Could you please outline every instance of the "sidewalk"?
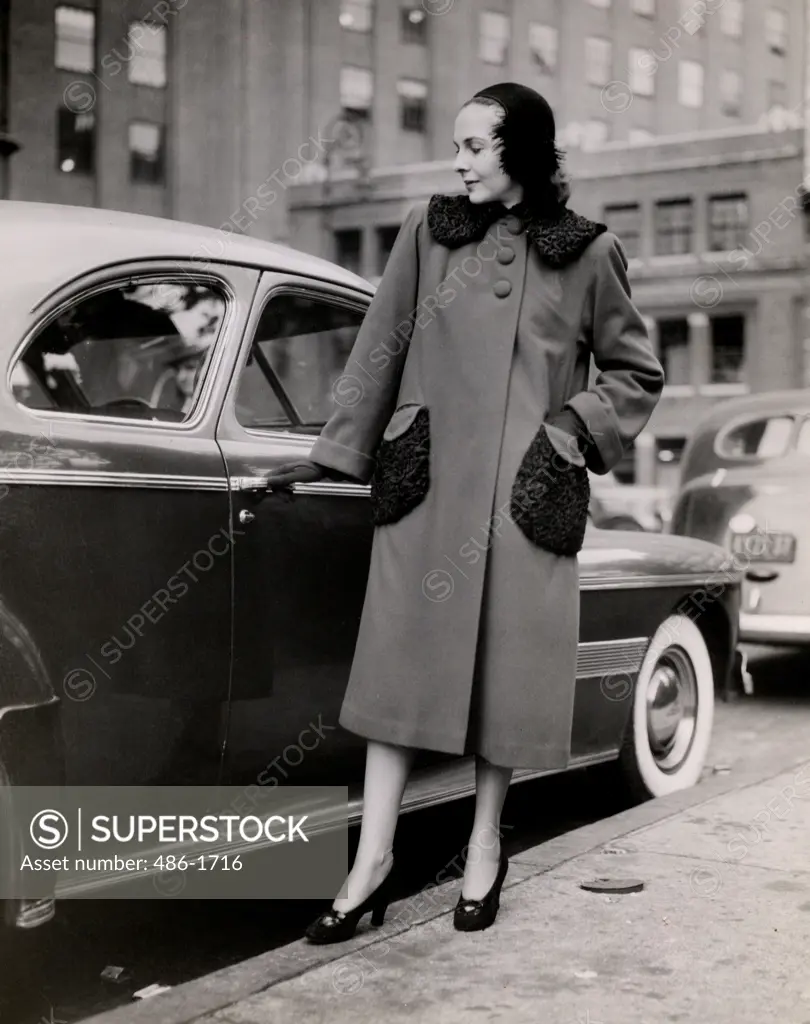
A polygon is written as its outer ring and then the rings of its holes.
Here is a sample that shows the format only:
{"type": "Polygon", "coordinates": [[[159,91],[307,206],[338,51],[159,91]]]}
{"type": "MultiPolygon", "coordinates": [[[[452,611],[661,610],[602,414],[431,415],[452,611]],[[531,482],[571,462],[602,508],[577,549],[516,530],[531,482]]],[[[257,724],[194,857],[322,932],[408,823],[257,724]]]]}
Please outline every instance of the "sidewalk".
{"type": "Polygon", "coordinates": [[[658,1024],[662,1022],[810,1024],[810,761],[768,779],[712,777],[694,789],[642,805],[513,857],[494,928],[469,936],[453,931],[451,913],[460,889],[458,880],[391,906],[384,928],[371,930],[367,918],[350,944],[315,948],[302,941],[138,1004],[92,1018],[92,1024],[179,1024],[196,1020],[204,1024],[367,1024],[424,1021],[433,1024],[498,1020],[514,1024],[658,1024]],[[602,896],[580,889],[580,881],[605,876],[638,878],[646,884],[642,893],[602,896]]]}

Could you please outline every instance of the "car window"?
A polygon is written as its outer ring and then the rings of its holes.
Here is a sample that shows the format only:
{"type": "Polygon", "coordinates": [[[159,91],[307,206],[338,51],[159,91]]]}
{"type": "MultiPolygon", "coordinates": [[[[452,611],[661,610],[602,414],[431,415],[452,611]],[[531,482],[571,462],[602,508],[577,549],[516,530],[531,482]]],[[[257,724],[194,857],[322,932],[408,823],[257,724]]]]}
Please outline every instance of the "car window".
{"type": "Polygon", "coordinates": [[[756,457],[761,458],[773,458],[783,455],[787,450],[793,427],[793,418],[789,416],[775,416],[758,418],[733,427],[720,437],[718,443],[719,454],[727,459],[756,457]]]}
{"type": "Polygon", "coordinates": [[[26,407],[75,413],[178,422],[187,419],[194,408],[208,359],[224,319],[226,301],[223,290],[211,285],[169,278],[141,283],[129,281],[77,301],[39,331],[24,351],[10,378],[15,398],[26,407]]]}
{"type": "Polygon", "coordinates": [[[237,419],[243,426],[256,429],[290,426],[318,429],[326,423],[334,408],[333,385],[342,374],[365,313],[324,298],[292,292],[274,296],[267,304],[261,316],[238,387],[235,410],[237,419]]]}

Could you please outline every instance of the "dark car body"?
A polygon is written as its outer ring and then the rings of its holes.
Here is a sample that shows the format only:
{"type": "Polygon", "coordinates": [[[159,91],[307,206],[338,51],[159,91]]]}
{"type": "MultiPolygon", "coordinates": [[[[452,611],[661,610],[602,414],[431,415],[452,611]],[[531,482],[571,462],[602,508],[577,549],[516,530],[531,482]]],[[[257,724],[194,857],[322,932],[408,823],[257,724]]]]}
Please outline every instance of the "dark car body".
{"type": "MultiPolygon", "coordinates": [[[[374,290],[367,282],[324,261],[278,246],[191,225],[96,210],[8,202],[0,211],[5,271],[0,277],[0,354],[5,372],[0,397],[0,676],[0,843],[8,842],[15,823],[7,800],[10,784],[143,785],[186,784],[346,784],[351,792],[350,819],[358,816],[365,742],[337,726],[364,597],[372,534],[366,486],[328,481],[296,486],[292,494],[268,493],[263,478],[276,466],[308,453],[333,400],[332,387],[374,290]],[[202,336],[208,345],[190,405],[166,383],[180,344],[199,349],[202,336]]],[[[642,796],[655,795],[695,783],[702,766],[715,690],[727,685],[735,647],[739,584],[720,549],[698,540],[590,529],[580,557],[581,629],[570,767],[620,760],[642,796]]],[[[470,761],[424,754],[408,787],[406,810],[471,793],[474,773],[470,761]]],[[[8,901],[5,916],[23,927],[38,924],[53,912],[46,901],[8,901]]]]}
{"type": "Polygon", "coordinates": [[[739,636],[744,640],[762,643],[810,644],[810,391],[805,389],[762,393],[722,403],[698,425],[683,454],[680,485],[670,527],[673,533],[708,540],[727,548],[737,568],[744,573],[739,636]]]}

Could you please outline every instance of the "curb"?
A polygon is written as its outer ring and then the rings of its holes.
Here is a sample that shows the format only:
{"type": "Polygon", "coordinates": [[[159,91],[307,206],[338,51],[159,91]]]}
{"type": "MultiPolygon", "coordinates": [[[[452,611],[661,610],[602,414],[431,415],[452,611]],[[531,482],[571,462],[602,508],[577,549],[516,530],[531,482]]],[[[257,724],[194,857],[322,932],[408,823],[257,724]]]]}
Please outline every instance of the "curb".
{"type": "MultiPolygon", "coordinates": [[[[201,1017],[225,1010],[230,1006],[323,965],[361,956],[364,950],[373,948],[453,910],[461,880],[457,879],[425,890],[391,905],[389,921],[382,928],[363,932],[351,941],[334,946],[312,946],[303,939],[177,986],[169,992],[85,1018],[82,1024],[189,1024],[201,1017]],[[416,907],[419,901],[429,906],[416,907]]],[[[694,787],[631,808],[569,832],[510,858],[517,876],[506,889],[553,870],[582,855],[731,792],[750,788],[809,762],[804,758],[796,758],[774,770],[773,763],[755,762],[732,776],[711,775],[694,787]]],[[[336,992],[350,992],[357,966],[336,967],[332,978],[336,992]]]]}

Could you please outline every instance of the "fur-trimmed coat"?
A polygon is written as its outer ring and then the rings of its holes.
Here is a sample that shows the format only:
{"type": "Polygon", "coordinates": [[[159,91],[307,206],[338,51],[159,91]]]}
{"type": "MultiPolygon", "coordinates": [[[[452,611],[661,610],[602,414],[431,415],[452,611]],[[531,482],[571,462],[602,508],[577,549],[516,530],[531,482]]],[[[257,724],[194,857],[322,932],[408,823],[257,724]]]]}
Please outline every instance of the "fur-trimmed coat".
{"type": "Polygon", "coordinates": [[[466,197],[436,196],[407,215],[336,392],[336,409],[313,448],[313,461],[371,485],[375,531],[367,592],[355,656],[340,721],[345,727],[370,739],[452,753],[477,752],[498,765],[558,769],[568,763],[579,629],[578,552],[584,533],[588,500],[586,465],[601,474],[611,469],[647,422],[660,395],[664,375],[630,295],[624,254],[617,239],[602,226],[567,210],[553,222],[538,220],[528,210],[471,204],[466,197]],[[588,388],[591,357],[600,373],[588,388]]]}

